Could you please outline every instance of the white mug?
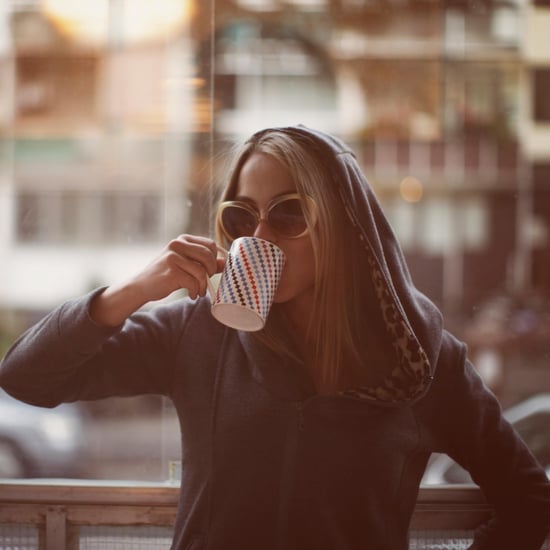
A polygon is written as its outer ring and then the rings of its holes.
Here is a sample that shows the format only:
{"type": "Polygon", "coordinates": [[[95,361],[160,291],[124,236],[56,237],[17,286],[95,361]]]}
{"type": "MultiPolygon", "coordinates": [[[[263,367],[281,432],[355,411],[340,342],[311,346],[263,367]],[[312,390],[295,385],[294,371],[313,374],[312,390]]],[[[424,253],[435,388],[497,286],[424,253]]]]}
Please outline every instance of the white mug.
{"type": "Polygon", "coordinates": [[[213,293],[211,311],[213,316],[222,323],[232,328],[245,331],[254,331],[261,330],[264,326],[280,280],[285,260],[285,256],[281,249],[271,242],[254,236],[238,238],[234,240],[227,255],[226,261],[217,290],[213,293]]]}

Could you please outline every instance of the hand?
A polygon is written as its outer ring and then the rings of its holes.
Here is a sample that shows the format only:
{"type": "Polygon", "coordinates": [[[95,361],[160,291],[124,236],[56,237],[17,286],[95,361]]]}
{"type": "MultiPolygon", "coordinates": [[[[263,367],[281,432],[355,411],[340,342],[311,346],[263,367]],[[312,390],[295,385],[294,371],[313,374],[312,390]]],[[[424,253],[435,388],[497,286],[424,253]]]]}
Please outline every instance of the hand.
{"type": "Polygon", "coordinates": [[[144,302],[162,299],[178,289],[187,289],[190,297],[194,299],[200,296],[204,296],[207,290],[207,278],[223,268],[223,261],[218,265],[217,256],[218,252],[216,244],[213,240],[203,237],[188,235],[182,235],[168,243],[160,255],[134,277],[133,283],[142,295],[144,302]]]}
{"type": "Polygon", "coordinates": [[[192,300],[207,293],[207,278],[223,269],[225,260],[218,257],[218,248],[213,240],[205,237],[189,235],[181,235],[169,243],[155,259],[133,277],[119,285],[109,287],[92,302],[90,312],[92,319],[103,325],[116,326],[121,323],[132,313],[148,302],[163,299],[178,289],[187,289],[192,300]]]}

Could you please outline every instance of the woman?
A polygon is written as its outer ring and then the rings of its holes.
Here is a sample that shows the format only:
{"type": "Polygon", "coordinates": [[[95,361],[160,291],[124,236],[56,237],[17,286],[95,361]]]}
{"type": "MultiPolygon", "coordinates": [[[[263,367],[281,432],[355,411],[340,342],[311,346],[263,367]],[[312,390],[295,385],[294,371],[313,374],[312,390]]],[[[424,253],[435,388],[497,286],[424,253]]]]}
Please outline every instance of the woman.
{"type": "Polygon", "coordinates": [[[300,126],[265,130],[253,135],[237,156],[217,219],[217,232],[222,245],[241,235],[254,235],[275,242],[286,254],[286,264],[266,328],[256,335],[224,327],[211,317],[205,279],[223,268],[213,239],[186,235],[173,240],[156,260],[126,282],[66,303],[24,334],[7,354],[0,368],[0,385],[15,397],[37,405],[54,406],[59,402],[148,393],[170,396],[179,415],[182,440],[182,489],[172,549],[330,550],[335,549],[403,550],[408,547],[407,532],[422,474],[431,452],[446,452],[467,468],[496,511],[493,519],[477,531],[472,549],[540,549],[549,527],[550,487],[544,472],[501,414],[497,401],[485,388],[466,357],[465,346],[443,329],[439,310],[414,287],[398,243],[351,151],[337,138],[300,126]],[[163,298],[178,288],[187,288],[190,297],[145,313],[135,312],[146,302],[163,298]]]}

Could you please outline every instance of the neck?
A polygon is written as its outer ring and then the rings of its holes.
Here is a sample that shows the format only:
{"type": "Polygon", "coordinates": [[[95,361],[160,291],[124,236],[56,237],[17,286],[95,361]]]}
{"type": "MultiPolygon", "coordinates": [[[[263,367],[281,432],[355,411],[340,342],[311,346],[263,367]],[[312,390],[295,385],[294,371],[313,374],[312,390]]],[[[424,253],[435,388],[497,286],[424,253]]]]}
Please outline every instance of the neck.
{"type": "Polygon", "coordinates": [[[306,339],[311,319],[313,298],[313,290],[299,296],[290,301],[283,304],[282,305],[285,316],[290,323],[292,329],[298,337],[304,340],[306,339]]]}
{"type": "Polygon", "coordinates": [[[291,301],[281,304],[284,315],[288,323],[289,332],[298,352],[306,365],[310,365],[312,361],[314,353],[314,347],[310,332],[310,326],[313,309],[313,290],[300,296],[291,301]]]}

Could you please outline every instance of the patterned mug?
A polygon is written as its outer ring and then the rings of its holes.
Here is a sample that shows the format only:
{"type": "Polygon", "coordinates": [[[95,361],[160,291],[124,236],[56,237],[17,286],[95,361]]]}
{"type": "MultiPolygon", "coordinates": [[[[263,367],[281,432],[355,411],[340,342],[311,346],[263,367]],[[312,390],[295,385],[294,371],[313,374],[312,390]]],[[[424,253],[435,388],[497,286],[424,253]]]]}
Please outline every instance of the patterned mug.
{"type": "Polygon", "coordinates": [[[213,293],[211,310],[214,317],[222,323],[232,328],[245,331],[254,331],[261,330],[265,324],[270,309],[280,280],[285,260],[284,252],[274,244],[258,237],[241,237],[234,240],[227,255],[226,261],[217,290],[213,293]]]}

